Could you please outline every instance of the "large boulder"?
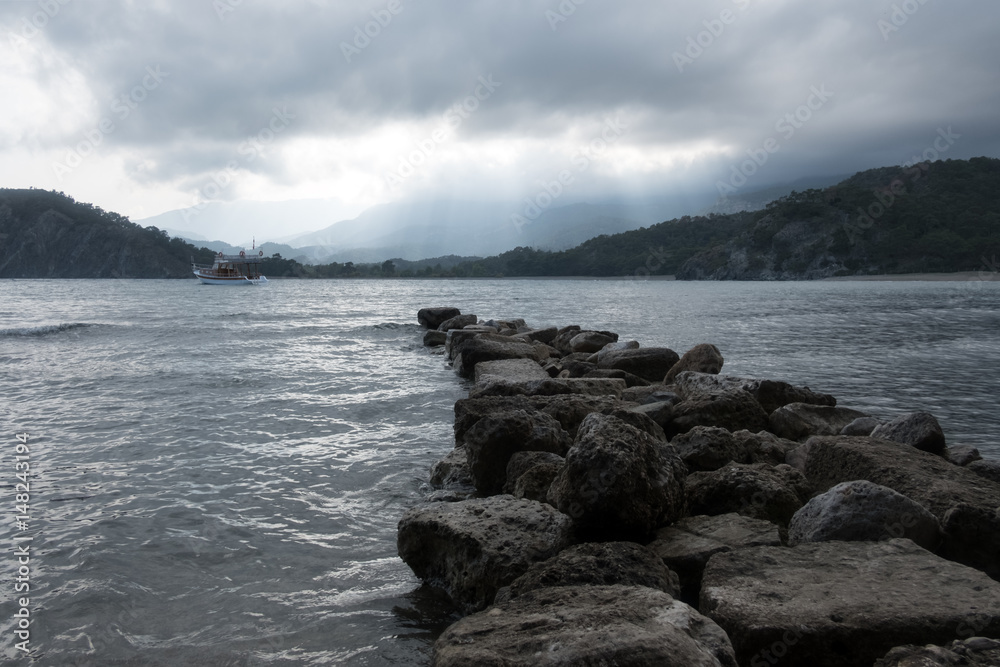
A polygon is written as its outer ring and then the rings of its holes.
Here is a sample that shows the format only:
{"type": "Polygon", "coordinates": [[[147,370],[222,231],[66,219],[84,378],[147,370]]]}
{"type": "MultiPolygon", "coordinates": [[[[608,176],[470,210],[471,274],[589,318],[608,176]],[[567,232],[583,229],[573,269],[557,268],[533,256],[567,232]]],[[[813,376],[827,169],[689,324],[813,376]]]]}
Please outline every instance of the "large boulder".
{"type": "Polygon", "coordinates": [[[789,452],[799,447],[801,443],[779,437],[766,431],[754,433],[744,430],[733,433],[739,448],[744,454],[746,463],[765,463],[776,465],[787,462],[786,457],[789,452]]]}
{"type": "Polygon", "coordinates": [[[583,374],[582,377],[586,379],[593,378],[618,379],[624,380],[628,388],[639,386],[649,386],[650,382],[625,371],[616,369],[603,369],[595,368],[583,374]]]}
{"type": "Polygon", "coordinates": [[[733,433],[725,429],[714,427],[697,426],[687,432],[678,435],[671,440],[671,444],[676,447],[680,456],[690,471],[708,471],[715,470],[731,462],[742,462],[745,452],[740,447],[733,433]]]}
{"type": "Polygon", "coordinates": [[[524,498],[541,502],[548,503],[548,491],[561,470],[563,464],[551,463],[540,463],[528,469],[517,478],[512,493],[517,498],[524,498]]]}
{"type": "Polygon", "coordinates": [[[838,435],[849,424],[867,415],[862,412],[846,408],[825,406],[802,403],[791,403],[777,409],[770,414],[768,430],[780,437],[792,440],[803,441],[814,435],[838,435]]]}
{"type": "Polygon", "coordinates": [[[1000,641],[984,637],[973,637],[968,639],[954,641],[944,646],[924,645],[910,645],[893,648],[886,656],[875,662],[874,667],[995,667],[1000,664],[1000,641]]]}
{"type": "Polygon", "coordinates": [[[770,522],[731,513],[715,516],[700,515],[684,518],[670,526],[658,529],[656,539],[646,547],[659,557],[673,571],[677,573],[682,588],[681,599],[692,604],[697,604],[704,568],[710,557],[716,553],[756,546],[781,546],[778,526],[770,522]]]}
{"type": "Polygon", "coordinates": [[[431,469],[430,476],[431,486],[436,489],[472,489],[474,485],[468,461],[468,454],[465,447],[461,446],[451,450],[447,456],[434,464],[431,469]]]}
{"type": "Polygon", "coordinates": [[[549,452],[560,456],[566,453],[572,442],[570,437],[553,417],[537,411],[518,410],[493,414],[478,421],[465,435],[465,445],[471,474],[478,492],[485,495],[501,493],[507,479],[505,471],[514,452],[527,451],[549,452]]]}
{"type": "Polygon", "coordinates": [[[573,353],[569,342],[582,330],[580,326],[576,325],[569,325],[558,329],[556,335],[549,344],[556,348],[566,356],[573,353]]]}
{"type": "Polygon", "coordinates": [[[644,586],[662,591],[676,598],[680,595],[678,578],[653,551],[633,542],[608,542],[604,543],[587,543],[571,546],[552,558],[532,566],[509,586],[500,590],[495,600],[495,605],[520,596],[530,591],[545,587],[588,585],[611,585],[644,586]]]}
{"type": "Polygon", "coordinates": [[[805,544],[794,547],[757,547],[717,554],[708,561],[703,578],[700,609],[728,632],[741,665],[790,664],[829,667],[848,665],[870,665],[894,646],[912,643],[944,643],[957,638],[973,610],[984,620],[982,634],[1000,635],[1000,585],[979,571],[942,559],[903,538],[876,543],[826,542],[805,544]]]}
{"type": "Polygon", "coordinates": [[[826,541],[876,541],[891,538],[904,537],[931,551],[937,548],[941,538],[940,524],[937,518],[918,503],[891,489],[863,480],[841,483],[813,498],[794,514],[789,526],[788,537],[789,544],[826,541]]]}
{"type": "Polygon", "coordinates": [[[786,527],[794,514],[804,503],[808,495],[808,483],[801,473],[786,465],[772,466],[765,464],[729,464],[715,471],[691,473],[687,478],[685,486],[690,514],[718,515],[735,512],[745,516],[770,521],[786,527]]]}
{"type": "Polygon", "coordinates": [[[533,345],[512,340],[508,337],[495,334],[483,334],[464,341],[454,348],[454,366],[457,373],[463,377],[472,378],[477,364],[481,362],[508,359],[531,359],[538,362],[543,358],[533,345]]]}
{"type": "Polygon", "coordinates": [[[437,347],[444,346],[447,340],[447,336],[445,333],[434,330],[427,330],[423,337],[423,345],[427,347],[437,347]]]}
{"type": "Polygon", "coordinates": [[[511,456],[506,469],[506,481],[502,493],[512,494],[518,478],[534,467],[543,464],[549,464],[561,467],[565,461],[564,457],[550,452],[538,451],[518,451],[511,456]]]}
{"type": "Polygon", "coordinates": [[[474,375],[476,387],[480,389],[497,384],[509,385],[549,379],[549,377],[538,363],[533,360],[524,358],[480,362],[476,367],[474,375]]]}
{"type": "Polygon", "coordinates": [[[760,404],[765,413],[769,414],[780,407],[797,402],[818,405],[836,406],[836,400],[833,396],[814,392],[807,387],[797,387],[785,382],[684,371],[676,375],[673,382],[678,393],[685,399],[708,395],[715,395],[740,391],[748,393],[760,404]]]}
{"type": "MultiPolygon", "coordinates": [[[[492,328],[489,332],[479,329],[464,328],[466,329],[454,329],[450,330],[445,333],[445,354],[449,360],[455,360],[459,346],[466,341],[477,337],[486,333],[496,333],[492,328]]],[[[435,330],[435,333],[442,333],[435,330]]]]}
{"type": "MultiPolygon", "coordinates": [[[[470,393],[470,397],[526,395],[524,396],[549,396],[571,394],[620,397],[626,385],[624,380],[611,378],[551,378],[535,363],[544,378],[518,382],[501,380],[496,378],[483,384],[478,384],[470,393]]],[[[534,364],[535,362],[528,360],[519,360],[534,364]]]]}
{"type": "Polygon", "coordinates": [[[578,353],[582,352],[591,353],[597,352],[604,348],[607,344],[617,342],[619,334],[606,331],[581,331],[568,341],[568,345],[572,353],[578,353]]]}
{"type": "Polygon", "coordinates": [[[434,646],[433,667],[535,667],[540,664],[549,667],[607,666],[627,667],[737,667],[729,640],[718,626],[687,605],[658,590],[643,586],[586,586],[541,587],[491,609],[462,619],[445,630],[434,646]]]}
{"type": "Polygon", "coordinates": [[[490,414],[512,410],[541,411],[554,417],[569,434],[574,438],[580,424],[587,415],[596,412],[602,412],[621,407],[621,403],[611,396],[590,396],[579,394],[544,396],[486,396],[479,398],[460,399],[454,406],[455,413],[454,428],[456,445],[464,444],[465,434],[478,420],[490,414]]]}
{"type": "Polygon", "coordinates": [[[898,442],[910,445],[920,450],[944,456],[946,452],[946,443],[944,434],[938,422],[934,416],[926,412],[915,412],[898,417],[875,428],[871,433],[871,437],[898,442]]]}
{"type": "Polygon", "coordinates": [[[623,370],[651,382],[661,382],[666,374],[679,360],[677,353],[666,347],[650,347],[648,348],[613,350],[599,355],[598,368],[623,370]]]}
{"type": "Polygon", "coordinates": [[[558,332],[557,328],[552,327],[541,329],[533,329],[516,334],[513,338],[527,342],[538,342],[546,344],[551,344],[558,332]]]}
{"type": "Polygon", "coordinates": [[[759,380],[752,386],[751,391],[763,408],[769,414],[781,407],[794,403],[802,403],[814,405],[834,407],[837,403],[836,398],[831,395],[812,391],[809,387],[798,387],[785,382],[772,380],[759,380]]]}
{"type": "Polygon", "coordinates": [[[750,393],[743,391],[735,391],[723,393],[691,396],[672,407],[670,421],[664,428],[671,438],[677,434],[686,432],[697,426],[719,427],[730,431],[749,430],[755,432],[766,429],[768,425],[768,415],[750,393]]]}
{"type": "Polygon", "coordinates": [[[937,517],[944,532],[940,553],[946,557],[978,568],[1000,578],[1000,517],[996,514],[1000,501],[1000,485],[976,474],[967,467],[955,466],[940,456],[898,442],[862,437],[813,437],[805,445],[804,472],[817,491],[823,491],[842,482],[863,479],[889,488],[917,502],[937,517]]]}
{"type": "Polygon", "coordinates": [[[448,319],[441,323],[437,328],[439,332],[446,332],[452,329],[462,329],[467,326],[476,325],[478,321],[477,315],[472,314],[462,314],[448,319]]]}
{"type": "Polygon", "coordinates": [[[645,540],[659,526],[676,520],[684,515],[684,477],[687,469],[671,446],[616,417],[592,413],[585,418],[566,457],[566,463],[549,490],[549,502],[573,518],[581,537],[598,541],[608,539],[645,540]]]}
{"type": "Polygon", "coordinates": [[[670,384],[679,373],[689,371],[711,374],[719,374],[724,363],[724,359],[720,351],[715,345],[702,343],[687,351],[669,370],[663,380],[664,384],[670,384]]]}
{"type": "Polygon", "coordinates": [[[419,323],[428,329],[437,330],[440,325],[447,320],[462,314],[459,309],[451,307],[437,307],[435,308],[424,308],[419,310],[417,316],[419,323]]]}
{"type": "Polygon", "coordinates": [[[500,588],[509,584],[525,572],[531,564],[553,556],[570,544],[572,521],[551,506],[504,495],[452,503],[434,503],[410,509],[399,522],[397,539],[398,553],[417,575],[428,584],[445,590],[456,603],[467,611],[482,609],[491,603],[500,588]]]}
{"type": "Polygon", "coordinates": [[[984,478],[994,482],[1000,484],[1000,460],[988,459],[973,461],[965,466],[969,471],[984,478]]]}

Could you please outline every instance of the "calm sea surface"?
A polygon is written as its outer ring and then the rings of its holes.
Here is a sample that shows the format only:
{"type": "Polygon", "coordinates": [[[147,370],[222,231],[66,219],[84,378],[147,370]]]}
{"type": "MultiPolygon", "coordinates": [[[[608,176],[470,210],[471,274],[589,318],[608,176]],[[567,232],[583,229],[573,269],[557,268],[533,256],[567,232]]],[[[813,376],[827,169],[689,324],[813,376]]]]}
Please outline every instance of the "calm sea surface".
{"type": "Polygon", "coordinates": [[[974,444],[987,456],[1000,459],[1000,282],[944,283],[724,283],[486,280],[478,281],[276,281],[258,289],[200,286],[191,281],[0,281],[0,468],[3,503],[0,614],[0,656],[7,664],[76,665],[426,665],[432,640],[454,618],[395,555],[396,522],[427,493],[427,468],[452,448],[452,406],[465,389],[440,356],[423,349],[415,315],[420,306],[453,305],[484,317],[523,317],[532,325],[576,323],[682,352],[701,341],[718,344],[726,358],[725,373],[785,380],[837,395],[841,403],[882,417],[924,408],[939,417],[950,444],[974,444]],[[31,661],[22,658],[14,646],[15,544],[30,546],[31,661]],[[27,531],[15,526],[15,435],[19,431],[29,433],[31,497],[27,531]]]}

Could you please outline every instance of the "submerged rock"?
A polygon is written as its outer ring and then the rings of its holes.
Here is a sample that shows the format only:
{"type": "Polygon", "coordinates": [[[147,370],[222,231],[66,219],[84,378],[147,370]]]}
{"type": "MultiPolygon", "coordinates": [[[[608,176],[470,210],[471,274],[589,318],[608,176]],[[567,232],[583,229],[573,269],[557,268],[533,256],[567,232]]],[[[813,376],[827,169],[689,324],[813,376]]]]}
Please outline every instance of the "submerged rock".
{"type": "Polygon", "coordinates": [[[904,538],[875,543],[829,542],[805,544],[794,547],[756,547],[713,555],[705,568],[699,608],[727,631],[741,665],[784,663],[820,667],[871,664],[890,649],[901,644],[951,641],[966,626],[973,610],[982,621],[983,634],[1000,634],[1000,584],[988,578],[985,574],[934,555],[904,538]]]}
{"type": "Polygon", "coordinates": [[[643,586],[585,586],[542,587],[483,612],[462,619],[448,628],[435,643],[432,665],[438,667],[500,666],[505,667],[568,667],[610,665],[617,667],[737,667],[732,647],[724,632],[713,622],[664,592],[643,586]]]}
{"type": "Polygon", "coordinates": [[[548,505],[504,495],[452,503],[435,503],[410,509],[399,522],[397,544],[400,557],[425,583],[445,590],[458,605],[468,611],[482,609],[491,603],[500,588],[509,584],[526,571],[531,564],[555,555],[570,544],[571,520],[548,505]]]}

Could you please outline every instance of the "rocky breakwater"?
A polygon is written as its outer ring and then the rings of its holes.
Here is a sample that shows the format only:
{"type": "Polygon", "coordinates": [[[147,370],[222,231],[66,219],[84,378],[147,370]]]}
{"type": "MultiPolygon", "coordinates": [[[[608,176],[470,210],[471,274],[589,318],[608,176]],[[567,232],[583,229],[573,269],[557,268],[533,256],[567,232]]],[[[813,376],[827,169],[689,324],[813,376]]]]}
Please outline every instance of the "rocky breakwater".
{"type": "Polygon", "coordinates": [[[669,348],[621,340],[617,333],[573,327],[529,327],[523,319],[485,320],[450,309],[424,309],[418,319],[428,328],[424,344],[437,347],[460,376],[471,379],[469,396],[455,403],[455,448],[432,468],[428,501],[408,511],[398,523],[398,553],[425,583],[445,591],[465,616],[442,633],[434,648],[434,665],[854,665],[891,664],[924,655],[991,660],[1000,639],[1000,467],[970,447],[950,446],[933,415],[918,412],[887,421],[838,405],[835,397],[780,381],[722,375],[723,355],[713,344],[698,345],[681,356],[669,348]]]}

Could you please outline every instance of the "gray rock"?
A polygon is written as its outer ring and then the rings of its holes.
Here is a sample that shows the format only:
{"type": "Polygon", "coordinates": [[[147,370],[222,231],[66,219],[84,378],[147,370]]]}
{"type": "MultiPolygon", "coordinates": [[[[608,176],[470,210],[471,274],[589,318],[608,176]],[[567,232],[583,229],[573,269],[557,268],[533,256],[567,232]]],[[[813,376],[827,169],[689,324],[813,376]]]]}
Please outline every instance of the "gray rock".
{"type": "Polygon", "coordinates": [[[532,468],[540,464],[553,464],[561,468],[565,461],[564,457],[550,452],[536,451],[518,451],[511,456],[506,469],[506,481],[503,489],[503,493],[513,494],[515,485],[519,477],[532,468]]]}
{"type": "Polygon", "coordinates": [[[576,325],[570,325],[557,330],[557,334],[549,344],[550,344],[564,354],[568,355],[573,353],[569,342],[582,330],[580,326],[576,325]]]}
{"type": "Polygon", "coordinates": [[[787,463],[786,458],[788,453],[800,446],[798,442],[782,438],[766,431],[752,433],[747,430],[741,430],[733,434],[740,449],[744,454],[744,462],[753,463],[767,463],[771,465],[777,465],[783,463],[787,463]]]}
{"type": "Polygon", "coordinates": [[[656,534],[656,539],[646,547],[658,556],[673,571],[677,573],[682,589],[681,599],[690,603],[697,604],[704,568],[710,557],[716,553],[756,546],[780,546],[781,542],[778,527],[771,522],[730,513],[716,516],[693,516],[682,519],[670,526],[659,529],[656,534]]]}
{"type": "Polygon", "coordinates": [[[604,369],[616,369],[625,371],[651,382],[661,382],[666,373],[679,361],[678,354],[669,348],[659,347],[615,350],[604,353],[599,353],[598,367],[604,369]]]}
{"type": "Polygon", "coordinates": [[[1000,484],[1000,460],[984,459],[985,460],[975,461],[965,466],[967,470],[981,477],[996,483],[1000,484]]]}
{"type": "Polygon", "coordinates": [[[770,380],[759,380],[750,390],[766,412],[770,414],[779,408],[794,403],[802,403],[822,406],[835,407],[837,403],[836,398],[831,395],[812,391],[807,387],[797,387],[785,382],[770,380]]]}
{"type": "Polygon", "coordinates": [[[540,329],[533,329],[516,334],[513,338],[527,342],[535,341],[547,344],[551,344],[557,335],[558,330],[554,327],[540,329]]]}
{"type": "Polygon", "coordinates": [[[542,360],[540,355],[534,346],[516,341],[496,334],[483,334],[464,341],[454,348],[454,366],[457,373],[463,377],[473,378],[475,366],[480,362],[507,359],[531,359],[537,362],[542,360]]]}
{"type": "Polygon", "coordinates": [[[579,534],[583,539],[645,539],[659,526],[682,517],[684,510],[684,478],[686,470],[675,450],[665,443],[615,417],[591,413],[581,424],[573,446],[566,455],[566,464],[550,488],[549,499],[552,504],[573,518],[579,534]]]}
{"type": "Polygon", "coordinates": [[[586,585],[607,586],[611,585],[644,586],[662,591],[675,598],[679,597],[680,591],[678,578],[657,555],[645,547],[633,542],[607,542],[603,543],[585,543],[569,547],[552,558],[532,566],[509,586],[499,591],[494,603],[499,604],[518,597],[530,591],[546,587],[586,585]]]}
{"type": "Polygon", "coordinates": [[[870,665],[893,647],[908,643],[943,642],[953,640],[974,609],[984,621],[982,634],[1000,634],[1000,585],[984,574],[936,556],[903,538],[876,543],[844,542],[809,543],[795,547],[757,547],[713,555],[704,572],[700,609],[728,632],[741,665],[788,664],[830,667],[848,665],[870,665]]]}
{"type": "Polygon", "coordinates": [[[674,402],[663,401],[635,406],[629,410],[646,416],[662,427],[669,424],[673,414],[673,410],[674,402]]]}
{"type": "Polygon", "coordinates": [[[945,436],[938,422],[934,416],[926,412],[916,412],[898,417],[878,427],[871,433],[871,437],[903,443],[934,454],[945,455],[946,449],[945,436]]]}
{"type": "Polygon", "coordinates": [[[675,365],[669,369],[663,381],[666,384],[670,384],[679,373],[689,371],[711,374],[719,374],[724,364],[724,359],[720,351],[715,345],[707,344],[699,344],[684,354],[675,365]]]}
{"type": "Polygon", "coordinates": [[[447,341],[447,335],[446,333],[434,330],[427,330],[423,337],[423,345],[427,347],[437,347],[444,346],[447,341]]]}
{"type": "Polygon", "coordinates": [[[804,403],[816,405],[836,406],[836,400],[833,396],[814,392],[807,387],[797,387],[785,382],[737,377],[685,371],[676,375],[673,381],[679,394],[686,399],[702,396],[711,396],[741,391],[748,393],[760,404],[765,413],[769,414],[779,408],[792,403],[804,403]]]}
{"type": "Polygon", "coordinates": [[[456,445],[464,444],[466,432],[480,419],[490,414],[512,410],[540,411],[553,416],[574,439],[580,424],[587,415],[594,412],[600,412],[622,406],[621,402],[609,396],[590,396],[574,394],[545,396],[487,396],[480,398],[459,399],[454,406],[455,415],[454,426],[456,445]]]}
{"type": "Polygon", "coordinates": [[[492,601],[500,588],[509,584],[525,572],[531,564],[555,555],[570,544],[571,520],[550,506],[505,495],[452,503],[435,503],[414,508],[405,513],[399,523],[397,541],[399,555],[422,581],[446,591],[455,602],[467,611],[483,609],[492,601]]]}
{"type": "Polygon", "coordinates": [[[501,494],[506,480],[506,470],[512,455],[520,451],[536,451],[549,452],[559,455],[565,454],[572,442],[570,437],[553,417],[541,412],[519,410],[492,414],[478,421],[465,435],[465,442],[471,474],[477,490],[484,495],[501,494]]]}
{"type": "Polygon", "coordinates": [[[518,318],[505,320],[503,319],[491,319],[484,322],[483,325],[496,328],[498,331],[508,329],[516,333],[518,329],[525,327],[526,324],[524,319],[518,318]]]}
{"type": "Polygon", "coordinates": [[[918,503],[891,489],[862,479],[840,484],[813,498],[794,514],[789,526],[788,539],[790,545],[809,542],[834,541],[873,541],[904,537],[931,551],[936,549],[941,539],[940,523],[936,517],[918,503]]]}
{"type": "Polygon", "coordinates": [[[679,433],[684,433],[697,426],[718,427],[731,431],[748,430],[754,432],[765,430],[768,425],[768,415],[750,393],[743,391],[735,391],[726,393],[693,396],[677,404],[672,408],[670,422],[664,428],[671,439],[679,433]]]}
{"type": "Polygon", "coordinates": [[[467,500],[475,496],[475,491],[474,487],[455,487],[435,490],[425,496],[424,503],[447,502],[459,502],[467,500]]]}
{"type": "Polygon", "coordinates": [[[983,460],[978,448],[968,445],[960,445],[956,446],[948,447],[946,451],[946,456],[949,461],[958,466],[966,466],[975,461],[983,460]]]}
{"type": "Polygon", "coordinates": [[[837,436],[812,438],[806,444],[805,474],[817,490],[822,491],[842,482],[863,479],[890,488],[915,501],[935,515],[941,523],[944,535],[939,554],[982,570],[1000,578],[1000,519],[996,511],[1000,501],[1000,485],[978,475],[971,469],[977,462],[967,467],[955,466],[941,457],[905,444],[873,438],[837,436]]]}
{"type": "Polygon", "coordinates": [[[618,338],[618,333],[602,331],[582,331],[571,338],[568,344],[570,349],[574,353],[583,352],[590,353],[594,353],[599,351],[608,344],[617,342],[618,338]]]}
{"type": "Polygon", "coordinates": [[[419,310],[417,316],[418,322],[426,328],[436,330],[445,321],[461,314],[459,309],[451,307],[440,307],[438,308],[424,308],[419,310]]]}
{"type": "Polygon", "coordinates": [[[530,359],[505,359],[494,361],[487,361],[477,364],[474,375],[476,386],[481,387],[494,383],[520,383],[543,379],[549,379],[549,377],[538,363],[530,359]]]}
{"type": "MultiPolygon", "coordinates": [[[[614,417],[623,421],[631,426],[652,436],[663,443],[667,443],[668,441],[663,429],[652,419],[649,416],[628,407],[614,406],[600,411],[601,414],[614,417]]],[[[671,449],[676,455],[676,448],[671,449]]]]}
{"type": "Polygon", "coordinates": [[[437,329],[441,332],[446,332],[451,329],[462,329],[465,327],[477,324],[478,320],[477,316],[473,314],[461,314],[463,315],[458,315],[442,322],[437,329]]]}
{"type": "Polygon", "coordinates": [[[847,425],[860,418],[868,416],[861,412],[846,408],[814,405],[803,403],[791,403],[775,410],[769,417],[768,430],[782,438],[801,441],[815,435],[838,435],[847,425]]]}
{"type": "Polygon", "coordinates": [[[454,329],[446,332],[445,352],[447,357],[453,360],[456,356],[458,347],[464,342],[471,339],[484,334],[486,331],[471,329],[462,329],[458,330],[454,329]]]}
{"type": "MultiPolygon", "coordinates": [[[[910,645],[893,648],[885,657],[876,661],[873,667],[995,667],[1000,664],[1000,641],[984,637],[974,637],[967,639],[954,641],[944,646],[927,645],[923,646],[910,645]]],[[[966,636],[961,630],[959,636],[966,636]]]]}
{"type": "Polygon", "coordinates": [[[513,497],[518,498],[523,498],[540,502],[548,503],[548,492],[553,482],[563,467],[563,463],[540,463],[530,468],[517,478],[513,490],[513,497]]]}
{"type": "Polygon", "coordinates": [[[741,462],[746,454],[740,447],[733,433],[725,429],[714,427],[696,426],[688,432],[678,435],[671,440],[671,444],[675,446],[689,471],[707,471],[716,470],[731,462],[741,462]]]}
{"type": "Polygon", "coordinates": [[[644,404],[666,402],[673,404],[679,403],[681,399],[675,392],[668,390],[665,385],[654,384],[647,386],[642,386],[630,387],[623,393],[622,400],[640,404],[644,404]]]}
{"type": "Polygon", "coordinates": [[[625,382],[619,379],[551,378],[539,367],[545,379],[537,379],[523,382],[495,381],[476,386],[469,394],[472,398],[491,396],[514,396],[519,395],[532,396],[579,395],[620,397],[625,388],[625,382]]]}
{"type": "Polygon", "coordinates": [[[861,417],[854,420],[848,424],[840,431],[839,435],[860,436],[868,436],[882,423],[874,417],[861,417]]]}
{"type": "Polygon", "coordinates": [[[595,368],[585,373],[582,378],[598,378],[621,379],[625,381],[626,387],[647,386],[651,384],[647,381],[637,376],[622,370],[612,369],[603,369],[595,368]]]}
{"type": "Polygon", "coordinates": [[[686,481],[686,493],[690,514],[720,515],[732,512],[786,526],[794,514],[804,503],[808,483],[800,473],[786,465],[770,466],[766,464],[729,464],[715,471],[690,473],[686,481]]]}
{"type": "Polygon", "coordinates": [[[433,465],[430,474],[430,482],[432,487],[436,489],[472,489],[474,485],[469,466],[467,450],[463,445],[452,449],[447,456],[433,465]]]}
{"type": "Polygon", "coordinates": [[[534,667],[543,664],[549,667],[607,666],[624,667],[737,667],[731,644],[720,628],[687,605],[672,598],[666,593],[643,586],[587,586],[544,587],[480,613],[462,619],[445,630],[434,646],[433,667],[534,667]]]}

